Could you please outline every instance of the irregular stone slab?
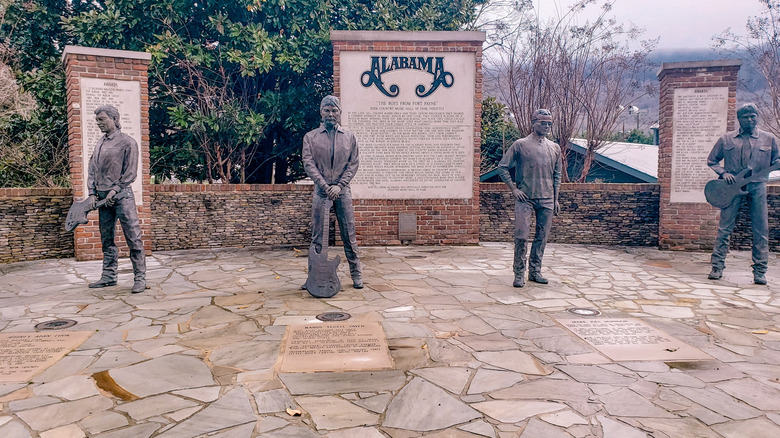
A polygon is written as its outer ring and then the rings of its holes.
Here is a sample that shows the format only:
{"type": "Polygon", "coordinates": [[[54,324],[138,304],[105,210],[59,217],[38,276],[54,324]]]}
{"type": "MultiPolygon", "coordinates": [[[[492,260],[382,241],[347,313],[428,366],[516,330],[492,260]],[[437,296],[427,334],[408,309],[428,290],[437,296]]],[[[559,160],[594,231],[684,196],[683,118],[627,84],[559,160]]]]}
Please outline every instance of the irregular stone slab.
{"type": "Polygon", "coordinates": [[[489,394],[492,398],[499,399],[527,399],[550,400],[573,402],[586,402],[591,395],[587,385],[571,380],[558,380],[538,379],[526,383],[522,383],[505,389],[493,392],[489,394]]]}
{"type": "Polygon", "coordinates": [[[175,391],[172,393],[186,397],[195,399],[204,402],[211,402],[215,400],[219,397],[220,387],[218,386],[212,386],[208,387],[198,388],[178,391],[175,391]]]}
{"type": "Polygon", "coordinates": [[[158,430],[162,426],[157,423],[144,423],[144,424],[133,426],[123,429],[104,433],[95,436],[95,438],[148,438],[158,430]]]}
{"type": "Polygon", "coordinates": [[[342,399],[330,396],[322,397],[297,397],[296,401],[303,409],[309,413],[318,430],[330,430],[341,429],[349,427],[368,426],[377,424],[379,416],[342,399]]]}
{"type": "Polygon", "coordinates": [[[627,388],[623,388],[602,396],[598,399],[603,403],[605,408],[610,415],[621,417],[647,417],[670,418],[675,418],[675,416],[655,405],[635,392],[627,388]]]}
{"type": "Polygon", "coordinates": [[[523,374],[508,371],[494,370],[479,368],[476,373],[470,384],[467,394],[478,394],[485,393],[509,387],[524,380],[523,374]]]}
{"type": "Polygon", "coordinates": [[[684,373],[678,372],[664,372],[662,373],[652,373],[646,376],[644,380],[661,384],[668,386],[683,386],[699,388],[703,388],[707,385],[700,380],[684,373]]]}
{"type": "Polygon", "coordinates": [[[259,428],[258,426],[258,433],[262,434],[262,433],[282,428],[289,425],[289,422],[281,418],[274,416],[261,417],[259,428]]]}
{"type": "Polygon", "coordinates": [[[353,403],[364,408],[376,413],[380,414],[384,412],[388,404],[392,398],[392,394],[387,393],[385,394],[380,394],[372,397],[368,397],[363,399],[354,400],[353,403]]]}
{"type": "Polygon", "coordinates": [[[255,423],[248,423],[225,431],[214,434],[208,435],[209,438],[244,438],[251,437],[255,427],[255,423]]]}
{"type": "Polygon", "coordinates": [[[114,429],[128,425],[128,421],[125,416],[115,412],[105,411],[87,417],[81,420],[80,423],[90,434],[94,435],[109,430],[114,429]]]}
{"type": "Polygon", "coordinates": [[[262,392],[260,393],[254,394],[259,414],[262,414],[285,411],[286,408],[290,407],[294,407],[294,402],[285,389],[277,389],[275,390],[262,392]]]}
{"type": "Polygon", "coordinates": [[[724,423],[712,426],[711,427],[726,438],[743,438],[747,437],[754,438],[775,438],[780,436],[780,426],[762,417],[745,421],[724,423]]]}
{"type": "Polygon", "coordinates": [[[471,369],[458,367],[440,367],[438,368],[426,368],[413,370],[413,373],[457,395],[462,392],[471,374],[471,369]]]}
{"type": "Polygon", "coordinates": [[[208,367],[199,359],[190,356],[176,355],[169,355],[127,367],[109,370],[109,374],[120,387],[137,396],[142,397],[177,390],[214,385],[214,380],[208,367]]]}
{"type": "Polygon", "coordinates": [[[780,410],[780,390],[764,385],[752,379],[740,379],[718,384],[715,386],[733,397],[751,405],[752,406],[764,411],[776,411],[780,410]]]}
{"type": "Polygon", "coordinates": [[[546,402],[527,401],[505,400],[494,400],[490,401],[471,404],[473,407],[488,416],[503,423],[516,423],[536,415],[558,411],[569,408],[565,404],[546,402]]]}
{"type": "Polygon", "coordinates": [[[260,438],[322,438],[320,435],[308,428],[297,426],[290,426],[283,429],[274,431],[266,434],[260,435],[260,438]]]}
{"type": "Polygon", "coordinates": [[[113,402],[108,398],[101,396],[95,396],[74,401],[54,404],[20,412],[16,415],[35,430],[43,431],[76,422],[91,414],[109,409],[113,406],[113,402]]]}
{"type": "Polygon", "coordinates": [[[420,378],[413,378],[396,396],[387,408],[387,412],[383,426],[387,427],[419,431],[428,431],[442,429],[454,425],[467,422],[480,417],[479,413],[464,403],[450,396],[443,390],[420,378]]]}
{"type": "Polygon", "coordinates": [[[431,360],[435,362],[451,365],[461,365],[474,361],[473,356],[458,346],[454,345],[446,340],[438,339],[428,339],[426,342],[428,346],[428,350],[431,360]]]}
{"type": "Polygon", "coordinates": [[[646,419],[641,418],[637,420],[647,429],[664,433],[670,437],[701,438],[712,438],[712,430],[698,422],[692,419],[667,419],[661,420],[648,418],[646,419]]]}
{"type": "Polygon", "coordinates": [[[185,421],[157,436],[167,438],[192,437],[207,433],[221,430],[248,423],[253,423],[258,419],[253,411],[246,392],[242,388],[237,388],[224,395],[218,400],[185,421]]]}
{"type": "Polygon", "coordinates": [[[93,363],[89,366],[88,371],[91,373],[99,372],[132,365],[148,360],[148,357],[133,351],[121,350],[109,350],[104,353],[93,363]]]}
{"type": "Polygon", "coordinates": [[[327,395],[357,392],[397,391],[407,382],[403,371],[374,371],[370,372],[317,373],[304,374],[296,373],[282,373],[278,376],[292,395],[327,395]]]}
{"type": "Polygon", "coordinates": [[[564,432],[557,428],[536,418],[532,418],[528,423],[519,438],[560,438],[564,432]]]}
{"type": "Polygon", "coordinates": [[[247,341],[245,342],[232,344],[224,347],[215,349],[209,356],[209,360],[216,365],[237,368],[245,370],[258,370],[272,368],[278,359],[278,353],[281,342],[271,341],[247,341]]]}
{"type": "Polygon", "coordinates": [[[395,322],[388,322],[386,321],[382,323],[387,339],[402,338],[425,338],[434,337],[433,331],[421,324],[415,324],[395,322]]]}
{"type": "Polygon", "coordinates": [[[596,417],[602,426],[603,438],[647,438],[647,434],[628,425],[605,416],[599,415],[596,417]]]}
{"type": "Polygon", "coordinates": [[[540,419],[551,424],[562,427],[567,428],[573,425],[578,424],[588,424],[587,420],[572,411],[568,410],[569,411],[563,411],[550,414],[542,415],[540,419]]]}
{"type": "Polygon", "coordinates": [[[126,412],[135,420],[139,420],[168,413],[198,405],[197,403],[168,394],[161,394],[163,395],[149,397],[120,405],[115,408],[117,411],[126,412]]]}
{"type": "Polygon", "coordinates": [[[14,421],[6,424],[0,427],[0,436],[6,437],[21,438],[31,438],[30,434],[24,426],[18,422],[14,421]]]}
{"type": "Polygon", "coordinates": [[[534,340],[534,342],[540,349],[557,353],[564,356],[568,356],[586,354],[595,353],[594,350],[569,336],[559,336],[555,337],[547,337],[534,340]]]}
{"type": "Polygon", "coordinates": [[[717,361],[705,361],[701,362],[692,362],[674,363],[670,364],[673,368],[677,368],[682,370],[686,373],[707,383],[717,382],[734,379],[738,379],[746,377],[742,372],[727,364],[717,361]]]}
{"type": "Polygon", "coordinates": [[[702,389],[682,387],[671,388],[679,394],[702,406],[726,417],[736,420],[743,420],[756,417],[763,413],[746,404],[734,399],[730,396],[718,390],[712,389],[702,389]]]}
{"type": "Polygon", "coordinates": [[[476,351],[491,351],[514,350],[518,348],[518,344],[502,335],[498,333],[492,333],[484,335],[461,336],[456,339],[476,351]]]}
{"type": "Polygon", "coordinates": [[[354,428],[336,431],[328,433],[328,438],[384,438],[385,436],[375,428],[365,427],[357,427],[359,428],[354,428]]]}
{"type": "Polygon", "coordinates": [[[87,376],[81,375],[75,375],[48,383],[33,388],[33,391],[37,396],[50,395],[70,400],[75,400],[100,394],[96,386],[94,381],[87,376]]]}
{"type": "Polygon", "coordinates": [[[474,353],[474,357],[480,361],[501,368],[526,374],[539,375],[549,375],[552,371],[543,365],[534,357],[526,353],[516,350],[511,351],[489,352],[480,352],[474,353]]]}
{"type": "Polygon", "coordinates": [[[628,385],[633,383],[638,379],[604,369],[603,367],[594,365],[559,365],[557,368],[579,382],[590,383],[600,383],[616,385],[628,385]]]}
{"type": "Polygon", "coordinates": [[[193,316],[190,322],[190,326],[194,328],[206,328],[215,326],[221,324],[228,324],[245,320],[245,318],[213,305],[204,307],[196,312],[193,316]]]}
{"type": "Polygon", "coordinates": [[[494,430],[492,425],[483,420],[480,420],[463,426],[459,426],[458,429],[478,435],[483,436],[490,438],[496,438],[495,430],[494,430]]]}

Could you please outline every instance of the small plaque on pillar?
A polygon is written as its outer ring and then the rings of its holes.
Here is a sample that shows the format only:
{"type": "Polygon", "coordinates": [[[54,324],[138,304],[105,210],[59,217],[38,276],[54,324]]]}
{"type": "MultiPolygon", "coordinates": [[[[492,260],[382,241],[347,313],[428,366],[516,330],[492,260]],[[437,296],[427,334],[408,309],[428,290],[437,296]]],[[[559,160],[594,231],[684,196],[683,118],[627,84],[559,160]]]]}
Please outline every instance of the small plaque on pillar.
{"type": "Polygon", "coordinates": [[[399,240],[403,242],[407,241],[411,242],[417,239],[417,214],[414,212],[400,212],[398,217],[399,231],[399,240]]]}

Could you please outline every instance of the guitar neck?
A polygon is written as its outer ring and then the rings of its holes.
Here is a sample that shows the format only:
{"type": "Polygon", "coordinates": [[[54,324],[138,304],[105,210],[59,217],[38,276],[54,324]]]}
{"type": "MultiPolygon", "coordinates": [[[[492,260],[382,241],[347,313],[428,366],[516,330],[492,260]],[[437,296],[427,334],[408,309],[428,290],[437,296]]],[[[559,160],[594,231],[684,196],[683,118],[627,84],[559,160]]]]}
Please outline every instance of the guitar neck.
{"type": "Polygon", "coordinates": [[[333,204],[332,200],[328,199],[327,198],[323,206],[323,210],[324,210],[322,215],[323,219],[323,226],[322,249],[321,253],[325,253],[327,251],[329,240],[329,224],[330,222],[329,217],[329,213],[331,208],[333,204]]]}
{"type": "Polygon", "coordinates": [[[744,178],[740,185],[744,185],[745,184],[759,181],[762,178],[768,175],[772,171],[780,169],[780,162],[758,172],[754,172],[750,177],[744,178]]]}

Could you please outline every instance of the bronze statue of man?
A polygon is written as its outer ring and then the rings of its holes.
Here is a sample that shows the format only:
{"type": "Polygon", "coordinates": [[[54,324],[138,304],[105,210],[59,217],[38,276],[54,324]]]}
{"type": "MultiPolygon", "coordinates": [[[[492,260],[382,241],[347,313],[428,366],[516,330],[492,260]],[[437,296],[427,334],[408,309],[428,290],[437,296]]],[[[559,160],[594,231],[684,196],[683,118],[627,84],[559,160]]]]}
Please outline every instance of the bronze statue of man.
{"type": "MultiPolygon", "coordinates": [[[[719,138],[708,157],[707,165],[729,184],[737,184],[736,175],[747,169],[752,173],[757,173],[779,162],[778,141],[773,134],[757,129],[758,109],[752,104],[745,104],[737,112],[737,118],[740,126],[739,130],[729,132],[719,138]]],[[[768,176],[764,175],[757,181],[748,183],[744,188],[747,193],[743,196],[736,196],[729,205],[721,209],[717,235],[711,258],[712,268],[708,278],[714,280],[722,278],[729,242],[743,198],[747,197],[750,213],[753,237],[752,246],[752,265],[755,284],[767,284],[766,275],[769,254],[768,241],[767,180],[768,176]]]]}
{"type": "Polygon", "coordinates": [[[525,283],[527,241],[529,237],[531,214],[535,213],[536,229],[528,263],[528,280],[546,285],[548,281],[541,273],[542,259],[553,215],[558,215],[560,209],[558,199],[562,170],[561,151],[559,146],[545,137],[550,134],[552,125],[552,115],[547,109],[537,109],[532,116],[532,133],[524,138],[517,140],[503,156],[498,167],[501,179],[506,183],[515,197],[514,252],[513,270],[514,274],[513,287],[523,287],[525,283]],[[514,168],[514,182],[510,173],[510,168],[514,168]]]}
{"type": "Polygon", "coordinates": [[[321,125],[303,136],[302,159],[306,173],[315,184],[312,207],[312,241],[318,252],[322,249],[323,223],[327,214],[323,207],[327,198],[333,201],[346,257],[348,261],[354,289],[364,288],[356,238],[354,213],[349,183],[357,172],[359,165],[358,145],[354,135],[340,126],[341,104],[337,97],[329,95],[322,99],[320,106],[321,125]]]}
{"type": "Polygon", "coordinates": [[[99,141],[89,161],[87,189],[93,208],[99,199],[107,202],[98,209],[103,258],[102,274],[100,280],[89,284],[90,289],[117,285],[118,248],[115,243],[115,228],[119,218],[129,250],[134,274],[134,280],[131,293],[141,293],[146,287],[146,273],[145,254],[141,236],[141,229],[131,183],[136,180],[139,155],[138,145],[134,139],[120,131],[119,111],[111,105],[99,106],[95,111],[97,125],[104,135],[99,141]]]}

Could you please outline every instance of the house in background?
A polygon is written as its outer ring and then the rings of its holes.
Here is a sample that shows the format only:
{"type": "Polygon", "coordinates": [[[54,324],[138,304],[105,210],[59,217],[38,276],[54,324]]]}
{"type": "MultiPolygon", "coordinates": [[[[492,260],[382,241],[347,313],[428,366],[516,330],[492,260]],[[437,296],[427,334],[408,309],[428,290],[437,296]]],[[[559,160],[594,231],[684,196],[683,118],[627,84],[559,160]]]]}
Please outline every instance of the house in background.
{"type": "MultiPolygon", "coordinates": [[[[658,170],[658,145],[618,142],[609,142],[596,152],[596,157],[585,182],[622,183],[656,183],[658,170]]],[[[572,139],[567,160],[567,170],[569,175],[579,175],[585,155],[586,143],[584,139],[572,139]]],[[[482,175],[480,179],[483,182],[501,182],[497,168],[482,175]]]]}

